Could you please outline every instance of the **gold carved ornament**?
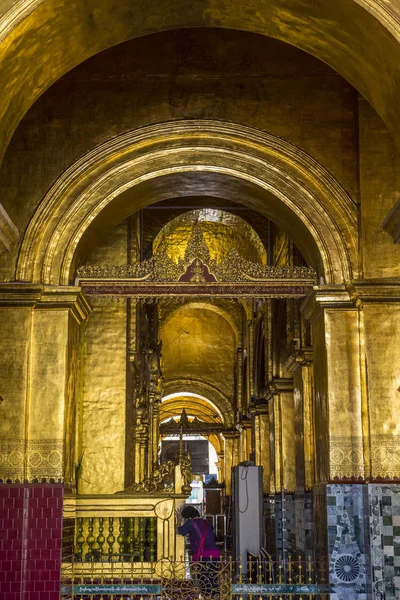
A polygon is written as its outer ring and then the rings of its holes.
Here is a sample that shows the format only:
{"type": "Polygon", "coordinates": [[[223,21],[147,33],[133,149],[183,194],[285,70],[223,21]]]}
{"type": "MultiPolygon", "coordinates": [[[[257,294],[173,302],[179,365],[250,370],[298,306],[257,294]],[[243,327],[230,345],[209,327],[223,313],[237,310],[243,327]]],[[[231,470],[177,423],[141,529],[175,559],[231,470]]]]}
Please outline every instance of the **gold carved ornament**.
{"type": "Polygon", "coordinates": [[[191,282],[206,282],[203,275],[205,267],[215,282],[247,283],[275,279],[303,279],[316,281],[316,272],[312,267],[298,266],[268,266],[249,261],[242,257],[235,248],[231,248],[227,255],[218,263],[212,258],[200,227],[195,224],[185,252],[185,256],[176,263],[168,256],[164,247],[155,256],[147,260],[129,265],[109,266],[86,265],[79,268],[77,274],[79,279],[133,279],[141,283],[156,283],[179,282],[190,266],[192,270],[191,282]]]}
{"type": "Polygon", "coordinates": [[[190,454],[187,452],[183,452],[180,457],[180,465],[182,477],[183,481],[182,490],[181,490],[183,494],[191,494],[191,483],[193,478],[191,466],[190,454]]]}
{"type": "Polygon", "coordinates": [[[120,494],[144,492],[153,492],[157,491],[172,492],[174,491],[174,475],[175,465],[173,461],[168,461],[163,463],[153,470],[152,474],[141,482],[132,484],[123,490],[115,493],[120,494]]]}
{"type": "MultiPolygon", "coordinates": [[[[175,465],[174,461],[168,461],[155,468],[149,477],[140,482],[132,484],[123,490],[116,492],[116,494],[146,493],[163,492],[171,493],[175,491],[174,487],[175,481],[175,465]]],[[[179,462],[183,483],[181,490],[182,494],[190,494],[191,490],[192,475],[190,455],[186,452],[181,452],[179,456],[179,462]]]]}

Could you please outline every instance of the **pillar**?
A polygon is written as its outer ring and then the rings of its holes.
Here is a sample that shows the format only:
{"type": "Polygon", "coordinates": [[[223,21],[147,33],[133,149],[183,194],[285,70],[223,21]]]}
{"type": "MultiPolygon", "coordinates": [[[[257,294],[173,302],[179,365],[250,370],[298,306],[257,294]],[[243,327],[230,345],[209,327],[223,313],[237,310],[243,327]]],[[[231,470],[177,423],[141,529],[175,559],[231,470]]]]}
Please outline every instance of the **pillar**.
{"type": "Polygon", "coordinates": [[[286,370],[293,375],[294,415],[295,439],[296,450],[295,454],[296,470],[296,491],[301,492],[310,491],[314,482],[314,462],[315,458],[314,439],[313,410],[313,368],[312,364],[313,356],[313,351],[311,347],[306,347],[293,354],[285,365],[286,370]]]}
{"type": "Polygon", "coordinates": [[[238,414],[242,414],[243,408],[243,348],[238,346],[237,353],[237,408],[238,414]]]}
{"type": "Polygon", "coordinates": [[[313,404],[313,351],[311,347],[304,347],[291,355],[285,365],[285,370],[293,375],[294,413],[295,442],[296,488],[294,499],[295,507],[295,541],[296,549],[305,552],[313,552],[313,521],[312,498],[311,490],[315,480],[314,469],[315,454],[314,441],[313,404]]]}
{"type": "Polygon", "coordinates": [[[0,475],[0,503],[4,519],[0,544],[0,571],[2,575],[1,589],[11,600],[19,598],[41,600],[59,598],[61,557],[62,515],[64,484],[74,485],[76,460],[75,419],[78,401],[77,377],[78,367],[79,326],[86,317],[90,309],[78,288],[14,284],[0,284],[0,388],[3,401],[3,417],[0,421],[1,456],[0,475]]]}
{"type": "Polygon", "coordinates": [[[370,590],[372,599],[400,597],[400,545],[399,541],[400,527],[400,432],[399,428],[400,416],[400,284],[398,280],[372,280],[361,282],[355,282],[349,290],[362,309],[361,327],[364,339],[365,373],[367,393],[367,405],[365,410],[368,416],[368,426],[366,440],[367,452],[365,457],[367,486],[368,509],[363,517],[367,519],[369,531],[371,566],[370,590]]]}
{"type": "Polygon", "coordinates": [[[400,504],[397,498],[397,481],[400,474],[398,424],[399,420],[398,395],[400,364],[398,341],[400,333],[400,286],[398,282],[364,281],[347,286],[325,286],[318,289],[303,304],[304,316],[311,322],[314,351],[314,400],[316,463],[316,484],[313,489],[316,550],[318,555],[327,557],[329,581],[333,593],[340,597],[363,599],[368,598],[395,598],[400,590],[396,577],[397,569],[397,514],[400,504]]]}
{"type": "Polygon", "coordinates": [[[160,405],[161,401],[162,393],[161,381],[159,381],[156,390],[154,398],[153,410],[152,421],[152,465],[157,464],[158,456],[158,447],[160,439],[159,429],[160,423],[160,405]]]}
{"type": "Polygon", "coordinates": [[[239,462],[239,447],[240,433],[237,431],[224,431],[223,435],[225,442],[225,461],[224,459],[225,475],[226,495],[229,496],[232,494],[232,482],[231,475],[232,467],[237,465],[239,462]]]}
{"type": "Polygon", "coordinates": [[[274,378],[270,385],[269,402],[272,406],[273,420],[273,442],[275,458],[274,462],[275,496],[274,500],[275,522],[275,545],[277,550],[294,550],[295,519],[294,495],[296,479],[294,420],[293,378],[274,378]]]}
{"type": "Polygon", "coordinates": [[[252,451],[252,423],[248,417],[242,417],[239,427],[240,434],[239,451],[239,462],[249,461],[251,457],[252,451]]]}
{"type": "Polygon", "coordinates": [[[275,491],[280,492],[282,488],[291,493],[295,491],[296,481],[295,437],[294,432],[294,411],[293,382],[293,378],[274,378],[271,386],[273,402],[274,422],[275,469],[275,491]]]}
{"type": "Polygon", "coordinates": [[[304,316],[311,323],[314,354],[314,410],[315,432],[315,476],[317,482],[337,481],[348,482],[363,480],[369,460],[367,396],[366,392],[363,326],[363,317],[360,305],[344,286],[325,286],[320,288],[306,299],[302,306],[304,316]]]}
{"type": "Polygon", "coordinates": [[[218,458],[218,462],[216,464],[218,471],[218,481],[221,483],[225,482],[225,455],[224,451],[222,451],[217,453],[218,458]]]}
{"type": "Polygon", "coordinates": [[[365,428],[365,463],[366,477],[371,480],[383,480],[389,483],[400,480],[400,346],[400,281],[384,282],[377,280],[375,281],[354,283],[350,291],[360,306],[360,328],[363,335],[363,345],[361,349],[365,358],[363,364],[367,391],[364,411],[367,424],[365,428]]]}
{"type": "Polygon", "coordinates": [[[270,458],[270,427],[268,401],[264,398],[257,398],[251,406],[250,411],[253,420],[254,440],[254,444],[255,464],[263,467],[263,488],[264,494],[270,494],[271,465],[270,458]]]}

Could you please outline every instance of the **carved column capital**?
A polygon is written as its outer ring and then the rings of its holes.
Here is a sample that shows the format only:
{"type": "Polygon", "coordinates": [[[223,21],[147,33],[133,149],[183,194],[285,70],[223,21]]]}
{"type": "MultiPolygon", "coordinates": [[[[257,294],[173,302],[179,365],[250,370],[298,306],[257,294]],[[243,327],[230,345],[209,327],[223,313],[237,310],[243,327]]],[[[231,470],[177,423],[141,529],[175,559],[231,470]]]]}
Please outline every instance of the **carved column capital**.
{"type": "Polygon", "coordinates": [[[270,384],[272,389],[275,393],[286,392],[292,392],[293,390],[293,378],[274,378],[270,384]]]}
{"type": "Polygon", "coordinates": [[[268,400],[265,396],[265,398],[256,398],[251,404],[248,411],[250,416],[253,417],[257,416],[268,415],[269,413],[269,405],[268,400]]]}
{"type": "Polygon", "coordinates": [[[68,309],[79,324],[85,320],[92,310],[80,287],[72,286],[49,286],[40,284],[0,283],[0,306],[14,307],[29,306],[39,310],[68,309]]]}
{"type": "Polygon", "coordinates": [[[309,347],[305,347],[291,354],[286,361],[284,367],[285,371],[286,371],[292,375],[299,369],[303,367],[308,367],[312,365],[313,359],[313,349],[310,345],[309,347]]]}
{"type": "Polygon", "coordinates": [[[312,324],[322,313],[326,308],[349,309],[354,309],[356,306],[356,301],[345,285],[340,284],[336,285],[315,286],[314,291],[305,298],[301,305],[301,311],[305,318],[312,324]]]}
{"type": "Polygon", "coordinates": [[[86,320],[86,319],[92,310],[86,298],[79,287],[73,286],[44,286],[41,295],[40,299],[35,308],[40,309],[54,309],[67,308],[75,319],[79,324],[86,320]]]}
{"type": "Polygon", "coordinates": [[[240,432],[237,430],[225,430],[227,431],[223,431],[221,434],[224,440],[236,440],[240,438],[240,432]]]}
{"type": "Polygon", "coordinates": [[[237,425],[237,429],[240,433],[241,432],[247,429],[250,429],[252,425],[250,418],[246,415],[241,415],[239,423],[237,425]]]}
{"type": "Polygon", "coordinates": [[[362,305],[372,303],[400,303],[400,281],[397,279],[371,279],[369,280],[365,280],[353,281],[348,287],[349,292],[354,301],[362,305]]]}

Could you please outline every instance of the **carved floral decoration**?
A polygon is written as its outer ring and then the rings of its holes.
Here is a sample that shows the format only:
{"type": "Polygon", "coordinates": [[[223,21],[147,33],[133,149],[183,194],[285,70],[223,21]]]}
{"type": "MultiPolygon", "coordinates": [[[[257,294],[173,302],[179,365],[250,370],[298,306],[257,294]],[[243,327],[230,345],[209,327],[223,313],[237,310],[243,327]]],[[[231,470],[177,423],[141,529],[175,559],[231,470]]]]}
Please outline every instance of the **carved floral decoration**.
{"type": "Polygon", "coordinates": [[[298,266],[267,266],[244,259],[235,248],[231,249],[225,257],[218,263],[210,257],[210,253],[199,225],[194,225],[186,250],[184,258],[175,263],[168,255],[165,249],[161,248],[159,252],[150,259],[129,265],[107,266],[86,265],[79,268],[77,274],[79,279],[132,279],[143,283],[166,282],[186,282],[197,283],[220,282],[238,282],[247,283],[273,279],[291,279],[289,278],[316,280],[316,272],[312,267],[298,266]]]}

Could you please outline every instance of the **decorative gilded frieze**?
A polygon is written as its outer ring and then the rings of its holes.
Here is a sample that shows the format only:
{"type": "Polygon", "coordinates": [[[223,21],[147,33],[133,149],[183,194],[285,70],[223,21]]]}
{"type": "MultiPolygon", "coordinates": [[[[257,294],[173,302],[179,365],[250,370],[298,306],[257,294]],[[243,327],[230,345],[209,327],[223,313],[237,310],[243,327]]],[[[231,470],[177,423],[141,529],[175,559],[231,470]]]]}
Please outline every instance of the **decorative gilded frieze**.
{"type": "Polygon", "coordinates": [[[200,227],[194,226],[186,249],[184,258],[174,262],[163,247],[152,259],[132,264],[117,266],[84,266],[79,268],[77,274],[84,293],[91,295],[131,296],[212,295],[222,296],[271,295],[283,297],[290,296],[303,296],[311,290],[316,281],[316,271],[309,267],[269,266],[249,261],[242,257],[234,247],[220,262],[212,259],[200,227]]]}
{"type": "Polygon", "coordinates": [[[20,482],[24,481],[33,482],[36,480],[49,482],[50,480],[59,481],[63,481],[63,456],[64,440],[46,439],[37,441],[11,440],[3,440],[0,444],[0,480],[5,481],[20,482]]]}
{"type": "MultiPolygon", "coordinates": [[[[366,477],[366,471],[364,465],[363,441],[361,437],[354,437],[349,439],[348,437],[335,436],[330,438],[330,453],[331,479],[357,479],[366,477]]],[[[400,479],[400,438],[390,435],[375,435],[371,437],[371,468],[372,480],[378,480],[382,479],[391,480],[395,480],[400,479]]]]}
{"type": "Polygon", "coordinates": [[[364,466],[363,441],[361,437],[332,436],[330,439],[330,471],[331,479],[341,479],[352,480],[361,478],[364,479],[364,466]]]}
{"type": "Polygon", "coordinates": [[[105,266],[88,265],[78,268],[78,280],[95,279],[131,279],[143,282],[176,282],[181,281],[187,270],[196,259],[202,262],[196,262],[193,268],[193,282],[198,283],[199,271],[199,266],[203,269],[207,265],[209,273],[208,282],[243,282],[262,281],[272,279],[291,279],[312,280],[313,285],[316,281],[316,274],[314,268],[301,266],[282,266],[276,267],[253,263],[242,258],[234,247],[225,259],[218,264],[211,258],[208,264],[201,256],[195,255],[189,260],[185,259],[176,264],[163,252],[152,259],[130,265],[112,266],[105,266]]]}
{"type": "Polygon", "coordinates": [[[150,476],[137,483],[132,484],[123,490],[116,492],[117,495],[122,494],[151,493],[157,492],[166,493],[170,493],[175,491],[175,493],[190,494],[191,490],[192,475],[191,466],[191,462],[189,453],[181,452],[179,459],[178,469],[181,477],[177,478],[177,466],[174,461],[168,461],[159,465],[158,467],[154,469],[150,476]],[[181,489],[176,489],[178,485],[181,489]]]}
{"type": "Polygon", "coordinates": [[[172,418],[160,425],[160,433],[164,435],[178,435],[181,433],[189,433],[192,435],[208,435],[214,432],[219,432],[224,428],[221,422],[206,422],[195,417],[192,419],[188,418],[185,409],[183,409],[179,421],[172,418]]]}
{"type": "Polygon", "coordinates": [[[400,479],[400,436],[386,435],[381,435],[374,435],[371,439],[371,452],[372,474],[373,479],[387,479],[391,480],[396,479],[400,479]]]}

